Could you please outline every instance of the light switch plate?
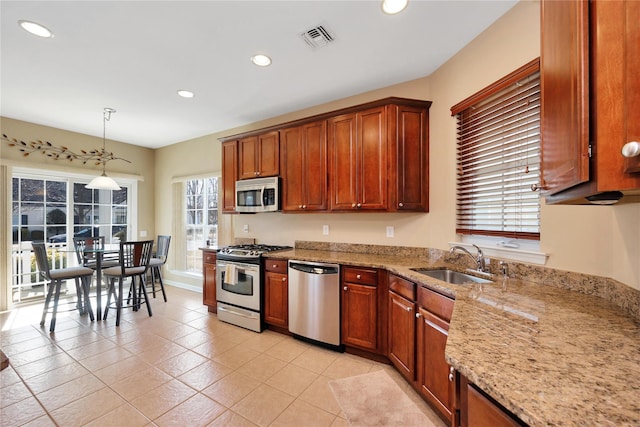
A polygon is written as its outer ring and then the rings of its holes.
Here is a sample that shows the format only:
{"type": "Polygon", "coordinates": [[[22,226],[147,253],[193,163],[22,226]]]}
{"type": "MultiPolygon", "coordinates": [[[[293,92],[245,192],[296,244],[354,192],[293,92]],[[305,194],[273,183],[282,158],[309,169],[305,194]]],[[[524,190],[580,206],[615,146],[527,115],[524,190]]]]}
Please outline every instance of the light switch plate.
{"type": "Polygon", "coordinates": [[[243,228],[243,232],[248,233],[249,231],[249,226],[248,224],[244,224],[243,228]]]}

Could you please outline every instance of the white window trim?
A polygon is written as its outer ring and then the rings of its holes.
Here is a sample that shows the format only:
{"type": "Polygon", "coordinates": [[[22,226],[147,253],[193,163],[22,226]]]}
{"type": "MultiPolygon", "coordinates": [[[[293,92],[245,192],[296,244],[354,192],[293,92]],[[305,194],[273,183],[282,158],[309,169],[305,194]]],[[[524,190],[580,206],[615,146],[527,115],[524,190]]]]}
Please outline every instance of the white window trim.
{"type": "Polygon", "coordinates": [[[475,249],[473,247],[474,244],[481,248],[485,256],[537,265],[545,265],[548,259],[549,254],[539,251],[539,241],[528,240],[524,239],[509,239],[502,237],[471,235],[461,235],[461,241],[457,242],[448,242],[450,247],[457,246],[462,246],[474,253],[475,249]],[[504,245],[517,245],[517,247],[510,247],[504,245]]]}

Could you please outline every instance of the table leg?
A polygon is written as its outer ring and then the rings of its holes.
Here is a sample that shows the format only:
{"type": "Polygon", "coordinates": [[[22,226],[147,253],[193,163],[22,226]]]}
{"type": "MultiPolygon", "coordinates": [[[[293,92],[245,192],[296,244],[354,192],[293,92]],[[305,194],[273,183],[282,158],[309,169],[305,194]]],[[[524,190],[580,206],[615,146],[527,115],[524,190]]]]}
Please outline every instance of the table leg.
{"type": "Polygon", "coordinates": [[[102,320],[102,315],[101,292],[101,287],[102,265],[101,267],[103,255],[102,252],[97,252],[96,255],[96,306],[97,304],[96,310],[96,314],[97,320],[102,320]]]}

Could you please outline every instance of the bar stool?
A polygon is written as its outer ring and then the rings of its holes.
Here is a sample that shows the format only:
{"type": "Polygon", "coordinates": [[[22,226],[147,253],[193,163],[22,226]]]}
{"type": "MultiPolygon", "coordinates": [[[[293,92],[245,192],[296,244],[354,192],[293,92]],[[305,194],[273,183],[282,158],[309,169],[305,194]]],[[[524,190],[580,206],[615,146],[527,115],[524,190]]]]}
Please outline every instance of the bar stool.
{"type": "Polygon", "coordinates": [[[156,296],[156,285],[155,287],[156,278],[159,280],[160,288],[163,294],[164,302],[167,302],[167,299],[163,283],[161,268],[166,262],[168,255],[168,253],[171,236],[165,235],[158,235],[156,250],[156,255],[150,259],[149,265],[151,272],[151,287],[154,299],[156,296]]]}
{"type": "Polygon", "coordinates": [[[90,282],[94,271],[90,268],[81,266],[77,267],[71,267],[51,270],[48,259],[46,247],[44,243],[33,243],[32,245],[39,271],[43,275],[45,279],[51,281],[47,294],[40,324],[42,327],[45,323],[46,315],[49,309],[49,305],[53,295],[54,301],[49,331],[54,333],[62,282],[71,279],[75,279],[78,302],[77,307],[82,313],[87,310],[93,322],[94,316],[89,297],[89,290],[90,282]]]}
{"type": "Polygon", "coordinates": [[[127,302],[127,307],[132,307],[134,311],[138,311],[142,303],[146,304],[149,316],[153,316],[147,295],[145,284],[145,278],[148,269],[153,244],[153,240],[142,241],[120,242],[119,257],[119,265],[104,269],[103,273],[109,282],[109,289],[103,319],[106,320],[110,308],[116,308],[116,326],[119,326],[120,322],[121,310],[123,306],[123,283],[126,278],[131,278],[130,296],[132,297],[132,303],[127,302]],[[118,279],[118,289],[116,293],[115,280],[118,279]],[[110,302],[113,295],[115,299],[115,303],[110,302]],[[136,277],[139,281],[136,287],[136,277]]]}

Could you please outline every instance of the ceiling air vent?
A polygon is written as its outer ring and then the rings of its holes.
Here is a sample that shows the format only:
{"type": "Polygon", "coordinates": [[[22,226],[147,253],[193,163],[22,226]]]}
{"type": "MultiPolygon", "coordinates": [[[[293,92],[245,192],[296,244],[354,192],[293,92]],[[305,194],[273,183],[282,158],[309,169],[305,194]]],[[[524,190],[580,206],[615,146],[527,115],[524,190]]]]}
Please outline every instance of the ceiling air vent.
{"type": "Polygon", "coordinates": [[[307,30],[300,35],[305,42],[314,49],[322,47],[334,41],[335,39],[332,33],[328,30],[326,26],[320,25],[307,30]]]}

